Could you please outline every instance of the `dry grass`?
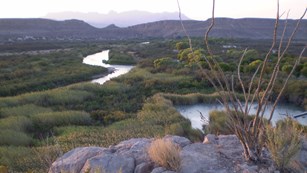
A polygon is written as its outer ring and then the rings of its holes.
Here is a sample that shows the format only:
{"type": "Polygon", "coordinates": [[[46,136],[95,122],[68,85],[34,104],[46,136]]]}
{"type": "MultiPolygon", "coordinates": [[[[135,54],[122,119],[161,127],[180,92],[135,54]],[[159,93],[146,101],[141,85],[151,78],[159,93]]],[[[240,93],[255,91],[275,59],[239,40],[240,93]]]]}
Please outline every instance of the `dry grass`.
{"type": "Polygon", "coordinates": [[[159,139],[155,139],[157,140],[153,141],[148,149],[148,152],[151,159],[157,164],[168,169],[178,172],[180,169],[181,162],[180,151],[181,150],[179,146],[168,140],[159,139]]]}

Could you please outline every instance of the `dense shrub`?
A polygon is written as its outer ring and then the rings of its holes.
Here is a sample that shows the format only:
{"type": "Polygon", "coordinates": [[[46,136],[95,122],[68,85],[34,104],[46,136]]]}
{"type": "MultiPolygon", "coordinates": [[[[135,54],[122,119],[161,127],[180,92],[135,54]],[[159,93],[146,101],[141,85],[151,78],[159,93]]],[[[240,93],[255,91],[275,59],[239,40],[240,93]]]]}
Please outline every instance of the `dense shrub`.
{"type": "Polygon", "coordinates": [[[168,126],[165,127],[165,134],[172,135],[174,135],[183,136],[184,134],[185,133],[183,128],[181,124],[179,123],[175,123],[173,124],[172,124],[168,126]]]}
{"type": "Polygon", "coordinates": [[[229,116],[223,111],[211,111],[209,114],[209,124],[204,126],[204,130],[206,133],[215,134],[217,135],[222,134],[226,135],[229,134],[233,134],[233,133],[228,123],[229,116]]]}
{"type": "Polygon", "coordinates": [[[1,130],[0,133],[0,145],[15,146],[29,146],[33,141],[33,139],[26,134],[22,132],[11,130],[1,130]]]}
{"type": "MultiPolygon", "coordinates": [[[[209,133],[218,135],[221,134],[225,135],[232,134],[233,134],[232,128],[232,124],[230,124],[230,116],[227,115],[225,111],[214,111],[216,110],[209,112],[209,124],[206,124],[203,126],[205,133],[209,133]]],[[[244,117],[241,115],[240,117],[239,115],[240,121],[243,121],[243,117],[245,120],[245,121],[249,121],[247,123],[253,120],[253,116],[250,116],[244,117]]],[[[265,120],[264,118],[264,122],[267,122],[266,118],[265,120]]]]}
{"type": "Polygon", "coordinates": [[[109,59],[106,63],[110,64],[127,65],[131,65],[136,63],[136,61],[132,55],[127,52],[122,52],[114,50],[111,50],[109,54],[109,59]]]}
{"type": "Polygon", "coordinates": [[[50,158],[55,159],[55,157],[52,157],[57,155],[57,149],[55,146],[32,148],[28,147],[24,147],[18,146],[20,147],[10,146],[4,146],[0,147],[0,164],[4,165],[8,168],[9,172],[48,172],[49,167],[47,168],[48,165],[46,161],[47,161],[46,158],[50,158]]]}
{"type": "Polygon", "coordinates": [[[18,116],[27,116],[27,117],[31,115],[45,112],[49,112],[53,111],[49,108],[42,107],[32,104],[27,104],[25,105],[18,106],[12,107],[6,107],[1,109],[0,112],[0,117],[18,116]]]}
{"type": "Polygon", "coordinates": [[[9,129],[24,132],[26,132],[32,129],[33,125],[31,120],[28,118],[24,116],[11,116],[6,118],[0,119],[0,130],[9,129]]]}
{"type": "Polygon", "coordinates": [[[32,120],[35,127],[36,128],[42,130],[48,130],[56,126],[71,125],[87,125],[91,124],[91,120],[92,121],[89,114],[85,112],[73,111],[64,111],[60,112],[53,112],[43,113],[37,114],[30,116],[31,121],[32,120]]]}
{"type": "Polygon", "coordinates": [[[302,130],[298,127],[300,127],[298,123],[294,120],[290,118],[286,118],[283,120],[279,121],[276,123],[276,127],[268,126],[267,129],[267,146],[271,154],[272,159],[273,159],[277,166],[281,171],[284,171],[287,167],[288,166],[290,161],[295,155],[298,152],[301,145],[301,141],[300,137],[302,130]]]}
{"type": "Polygon", "coordinates": [[[182,95],[180,94],[162,93],[162,96],[166,98],[167,99],[171,100],[175,105],[190,105],[200,103],[205,103],[212,102],[216,100],[218,96],[217,93],[208,94],[194,93],[182,95]]]}

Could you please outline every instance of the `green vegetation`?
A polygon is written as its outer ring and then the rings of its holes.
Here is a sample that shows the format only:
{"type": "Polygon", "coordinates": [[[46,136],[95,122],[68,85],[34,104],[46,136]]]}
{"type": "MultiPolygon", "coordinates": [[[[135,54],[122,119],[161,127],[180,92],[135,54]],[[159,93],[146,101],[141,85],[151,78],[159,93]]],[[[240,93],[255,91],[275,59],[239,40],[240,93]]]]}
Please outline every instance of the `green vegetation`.
{"type": "Polygon", "coordinates": [[[272,158],[280,171],[284,172],[285,171],[289,168],[289,164],[292,158],[296,155],[299,150],[301,146],[301,135],[302,129],[301,129],[299,124],[295,120],[288,118],[287,118],[282,121],[277,122],[276,127],[269,126],[267,130],[267,146],[272,156],[272,158]]]}
{"type": "Polygon", "coordinates": [[[111,52],[109,54],[109,59],[106,63],[110,64],[125,65],[131,65],[136,64],[136,59],[135,61],[133,54],[135,53],[133,52],[120,52],[116,50],[111,50],[111,52]]]}
{"type": "MultiPolygon", "coordinates": [[[[51,163],[62,153],[80,146],[108,146],[130,138],[143,137],[159,137],[169,134],[185,136],[194,141],[201,141],[203,135],[201,131],[192,129],[189,121],[180,115],[173,106],[177,104],[189,104],[213,102],[218,97],[209,81],[204,80],[204,75],[198,68],[193,59],[189,59],[189,55],[182,51],[187,48],[186,42],[180,40],[150,40],[150,44],[142,44],[138,41],[109,42],[92,44],[86,43],[66,43],[62,45],[42,44],[36,48],[34,43],[29,46],[21,45],[10,49],[0,44],[1,87],[0,92],[0,119],[0,166],[5,166],[12,172],[24,172],[29,171],[46,172],[51,163]],[[104,69],[82,64],[82,57],[106,49],[111,50],[109,63],[132,64],[137,65],[129,73],[107,82],[103,85],[88,82],[93,75],[105,73],[104,69]],[[37,54],[21,53],[22,51],[39,50],[40,48],[61,50],[37,54]],[[14,54],[9,56],[1,55],[2,49],[14,54]],[[178,60],[178,54],[182,54],[182,61],[178,60]]],[[[231,55],[222,45],[234,44],[238,46],[248,44],[253,50],[249,52],[250,59],[243,63],[245,67],[241,71],[247,74],[243,78],[248,79],[257,61],[257,57],[263,55],[262,49],[252,42],[241,40],[234,40],[212,39],[210,41],[218,54],[215,58],[220,58],[224,61],[221,65],[229,77],[235,72],[237,59],[235,55],[243,50],[234,48],[231,55]]],[[[307,106],[307,83],[302,72],[306,63],[303,63],[288,86],[282,101],[294,103],[301,106],[307,106]],[[300,83],[296,81],[300,76],[300,83]]],[[[223,134],[229,132],[225,125],[223,115],[210,116],[211,133],[223,134]]],[[[193,41],[200,59],[205,52],[201,47],[202,40],[195,37],[193,41]]],[[[282,73],[288,73],[286,61],[281,67],[282,73]]],[[[206,63],[201,60],[203,67],[207,67],[206,63]]],[[[235,83],[234,88],[240,87],[239,83],[235,83]]],[[[289,55],[290,60],[296,57],[289,55]]]]}
{"type": "Polygon", "coordinates": [[[91,67],[82,63],[83,58],[87,55],[101,50],[101,47],[87,47],[83,48],[64,49],[57,51],[50,51],[50,53],[39,54],[35,53],[25,53],[15,54],[8,56],[0,56],[0,86],[1,84],[0,92],[0,96],[8,96],[34,91],[38,91],[63,86],[69,84],[91,79],[92,76],[99,74],[106,73],[108,70],[98,67],[91,67]]]}

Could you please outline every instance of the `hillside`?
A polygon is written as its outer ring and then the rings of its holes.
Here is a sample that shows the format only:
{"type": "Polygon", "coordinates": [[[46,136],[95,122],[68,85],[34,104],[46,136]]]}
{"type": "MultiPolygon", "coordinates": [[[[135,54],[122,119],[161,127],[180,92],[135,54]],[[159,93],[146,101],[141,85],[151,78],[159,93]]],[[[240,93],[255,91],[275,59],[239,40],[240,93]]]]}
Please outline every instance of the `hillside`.
{"type": "MultiPolygon", "coordinates": [[[[102,28],[107,26],[113,23],[114,24],[121,27],[126,27],[139,24],[157,21],[164,20],[171,20],[178,19],[178,12],[173,12],[153,13],[145,11],[141,11],[135,10],[136,11],[132,11],[120,12],[110,11],[109,13],[105,14],[93,12],[89,13],[73,12],[66,12],[50,13],[43,17],[44,18],[52,19],[57,20],[65,20],[73,18],[76,19],[82,20],[98,28],[102,28]]],[[[190,19],[183,14],[182,15],[182,19],[185,20],[190,19]]]]}
{"type": "MultiPolygon", "coordinates": [[[[57,21],[46,19],[0,19],[0,42],[10,42],[30,40],[112,40],[133,39],[144,38],[142,39],[155,38],[176,38],[185,36],[179,20],[167,20],[148,23],[122,28],[113,25],[100,29],[94,27],[80,20],[73,20],[57,21]]],[[[275,21],[274,19],[263,19],[249,18],[241,19],[217,18],[215,26],[211,33],[211,37],[226,38],[235,38],[258,39],[268,39],[272,38],[272,33],[275,21]]],[[[210,23],[210,20],[204,21],[199,21],[185,20],[183,23],[190,36],[195,37],[202,37],[210,23]]],[[[306,40],[307,38],[307,20],[303,20],[295,38],[306,40]]],[[[288,20],[288,29],[286,33],[286,37],[289,37],[296,24],[295,20],[288,20]]],[[[280,26],[284,25],[285,21],[281,21],[280,26]]],[[[279,33],[281,34],[282,30],[280,28],[279,33]]]]}

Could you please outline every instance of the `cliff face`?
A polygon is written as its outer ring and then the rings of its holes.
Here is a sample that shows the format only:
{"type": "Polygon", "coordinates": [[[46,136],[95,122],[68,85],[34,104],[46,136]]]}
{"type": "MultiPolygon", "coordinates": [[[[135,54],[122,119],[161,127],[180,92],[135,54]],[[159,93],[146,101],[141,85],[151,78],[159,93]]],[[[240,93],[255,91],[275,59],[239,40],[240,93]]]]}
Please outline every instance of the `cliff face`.
{"type": "MultiPolygon", "coordinates": [[[[50,168],[49,173],[66,172],[104,172],[117,172],[121,170],[124,173],[176,173],[152,162],[148,154],[147,150],[154,139],[140,138],[137,138],[123,141],[116,145],[107,148],[99,147],[83,147],[74,149],[65,154],[54,162],[50,168]]],[[[259,172],[268,173],[276,171],[270,159],[265,167],[251,164],[252,163],[247,164],[244,160],[242,155],[243,149],[239,141],[235,135],[223,135],[217,136],[211,135],[207,135],[203,143],[193,143],[186,138],[177,136],[165,136],[162,140],[170,140],[181,148],[180,155],[181,160],[180,173],[197,173],[201,172],[214,173],[239,172],[247,172],[254,173],[259,172]]],[[[307,151],[307,141],[305,140],[302,148],[296,160],[302,164],[306,170],[307,167],[306,163],[307,151]]]]}
{"type": "MultiPolygon", "coordinates": [[[[113,25],[100,29],[94,27],[80,20],[75,20],[57,21],[45,19],[0,19],[0,42],[14,41],[37,40],[116,40],[136,38],[170,38],[185,37],[180,21],[176,20],[172,20],[160,21],[137,25],[124,28],[117,27],[113,25]]],[[[273,29],[275,21],[274,19],[241,19],[217,18],[215,26],[210,34],[211,37],[228,38],[266,39],[271,39],[273,34],[273,29]]],[[[188,33],[192,37],[203,37],[205,32],[210,24],[210,20],[204,21],[199,21],[185,20],[183,23],[188,33]]],[[[307,20],[303,20],[295,37],[297,39],[302,39],[307,40],[307,20]]],[[[296,24],[295,20],[288,20],[288,28],[285,36],[289,37],[296,24]]],[[[284,20],[279,22],[281,27],[278,31],[280,35],[285,22],[284,20]]]]}

